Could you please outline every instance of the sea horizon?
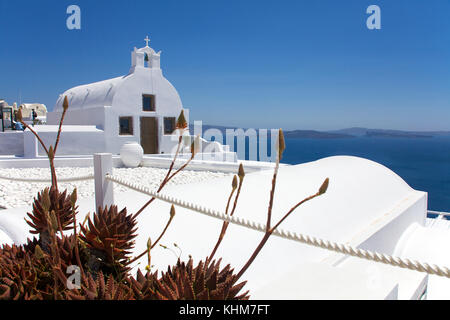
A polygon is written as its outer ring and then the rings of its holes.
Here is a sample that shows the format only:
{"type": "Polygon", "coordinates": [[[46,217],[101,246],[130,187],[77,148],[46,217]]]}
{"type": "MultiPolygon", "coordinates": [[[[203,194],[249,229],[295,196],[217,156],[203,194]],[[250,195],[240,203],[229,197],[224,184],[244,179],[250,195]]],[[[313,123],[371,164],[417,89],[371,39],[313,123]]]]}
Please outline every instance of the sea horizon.
{"type": "MultiPolygon", "coordinates": [[[[321,139],[315,138],[285,138],[286,148],[281,162],[293,165],[305,163],[328,157],[345,155],[365,158],[379,163],[387,167],[399,176],[410,186],[414,189],[428,193],[428,209],[438,211],[450,211],[450,136],[445,135],[427,138],[383,137],[372,137],[362,136],[350,138],[321,139]]],[[[239,160],[248,160],[249,156],[247,140],[246,145],[245,159],[241,156],[239,160]]],[[[270,154],[270,142],[268,142],[268,154],[270,154]]],[[[237,151],[236,142],[233,151],[237,151]]]]}

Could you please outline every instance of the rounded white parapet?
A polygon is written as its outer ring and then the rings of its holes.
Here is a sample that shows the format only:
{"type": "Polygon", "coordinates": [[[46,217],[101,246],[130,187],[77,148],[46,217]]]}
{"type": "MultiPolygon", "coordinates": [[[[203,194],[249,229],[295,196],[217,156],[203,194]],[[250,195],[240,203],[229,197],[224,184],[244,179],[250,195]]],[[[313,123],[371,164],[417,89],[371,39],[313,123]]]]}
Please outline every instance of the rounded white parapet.
{"type": "Polygon", "coordinates": [[[448,245],[450,242],[450,229],[423,226],[417,223],[414,223],[404,232],[397,245],[395,251],[395,255],[435,264],[442,266],[450,266],[450,252],[448,249],[448,245]]]}
{"type": "Polygon", "coordinates": [[[6,244],[11,245],[14,243],[13,241],[4,231],[0,230],[0,245],[6,244]]]}
{"type": "MultiPolygon", "coordinates": [[[[284,216],[299,201],[317,192],[325,179],[329,177],[329,187],[326,193],[298,207],[279,227],[285,230],[376,251],[392,254],[400,236],[412,223],[421,221],[426,213],[426,193],[414,190],[400,177],[385,166],[369,160],[350,156],[335,156],[308,163],[290,166],[281,166],[279,170],[272,213],[272,225],[284,216]]],[[[175,243],[182,250],[174,249],[175,254],[159,246],[152,249],[152,262],[155,270],[167,270],[167,266],[176,263],[178,253],[184,261],[190,254],[197,262],[210,254],[221,230],[222,221],[176,205],[176,215],[160,243],[168,247],[175,243]]],[[[334,253],[289,240],[272,236],[241,280],[248,280],[245,289],[254,292],[283,275],[289,268],[307,262],[333,264],[329,259],[334,253]]],[[[269,199],[272,182],[273,170],[246,173],[234,216],[247,219],[260,224],[266,224],[269,199]]],[[[227,177],[182,185],[167,185],[161,193],[204,207],[224,212],[231,189],[232,175],[227,177]]],[[[222,243],[216,254],[216,258],[222,257],[224,266],[229,263],[238,272],[252,254],[263,236],[261,232],[230,224],[222,243]]],[[[138,229],[133,257],[147,249],[148,238],[160,234],[167,222],[172,204],[156,199],[138,218],[138,229]]],[[[115,204],[131,213],[135,212],[150,199],[148,195],[132,191],[114,194],[115,204]]],[[[0,226],[5,231],[12,227],[21,234],[13,239],[18,242],[28,235],[29,228],[24,221],[26,209],[19,214],[9,216],[13,220],[5,230],[9,215],[0,214],[0,226]]],[[[95,210],[92,199],[79,200],[79,212],[91,212],[95,210]]],[[[146,257],[142,257],[140,267],[147,264],[146,257]]]]}
{"type": "MultiPolygon", "coordinates": [[[[403,258],[407,258],[430,264],[435,264],[441,267],[450,267],[450,251],[447,249],[450,242],[450,221],[445,220],[437,221],[436,225],[424,226],[417,223],[411,225],[403,234],[395,249],[395,255],[403,258]]],[[[427,298],[432,300],[437,299],[450,299],[450,279],[433,275],[429,275],[427,298]]]]}
{"type": "MultiPolygon", "coordinates": [[[[316,193],[326,177],[330,179],[328,191],[323,195],[305,203],[301,206],[280,225],[281,229],[356,246],[366,243],[365,248],[390,254],[402,232],[415,220],[420,220],[426,209],[426,194],[413,189],[399,176],[381,164],[365,159],[347,156],[337,156],[297,165],[280,167],[276,186],[272,216],[272,225],[280,219],[299,201],[316,193]]],[[[248,281],[248,289],[255,289],[282,274],[286,267],[306,262],[322,262],[335,253],[273,236],[268,242],[244,277],[248,281]]],[[[163,244],[177,243],[183,250],[197,259],[204,259],[211,251],[220,231],[221,221],[181,208],[176,207],[177,215],[164,238],[163,244]]],[[[246,174],[236,209],[235,215],[264,225],[267,220],[267,211],[272,180],[273,169],[246,174]]],[[[208,208],[224,212],[231,189],[232,176],[229,177],[185,185],[167,186],[162,193],[208,208]]],[[[238,270],[247,261],[263,236],[262,233],[231,224],[216,257],[223,257],[225,263],[229,263],[238,270]]],[[[148,235],[158,233],[155,225],[164,226],[166,214],[170,209],[170,204],[156,200],[152,205],[149,214],[143,213],[139,218],[140,231],[136,241],[136,253],[145,250],[148,235]]],[[[156,269],[166,269],[168,264],[173,263],[173,256],[166,250],[154,250],[153,255],[156,269]]],[[[139,207],[127,201],[133,207],[127,208],[131,212],[139,207]]],[[[137,203],[144,201],[144,197],[132,202],[137,203]]]]}
{"type": "MultiPolygon", "coordinates": [[[[304,204],[286,220],[282,227],[297,231],[301,231],[335,240],[348,240],[355,237],[383,216],[395,210],[415,192],[405,181],[392,171],[381,164],[365,159],[347,156],[335,156],[312,162],[280,168],[278,176],[273,209],[273,221],[281,218],[291,207],[304,198],[316,193],[326,177],[331,180],[326,194],[304,204]]],[[[246,175],[239,200],[237,214],[265,224],[273,171],[267,170],[246,175]]],[[[206,182],[184,186],[178,186],[171,188],[170,193],[192,202],[223,211],[231,183],[231,178],[214,181],[214,189],[207,187],[212,183],[206,182]]]]}

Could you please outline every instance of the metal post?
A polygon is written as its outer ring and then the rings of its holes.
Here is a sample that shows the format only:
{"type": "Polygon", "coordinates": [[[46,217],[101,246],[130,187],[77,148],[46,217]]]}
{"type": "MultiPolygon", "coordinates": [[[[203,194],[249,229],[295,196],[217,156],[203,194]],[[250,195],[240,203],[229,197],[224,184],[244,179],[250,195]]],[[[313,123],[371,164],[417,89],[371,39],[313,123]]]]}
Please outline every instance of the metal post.
{"type": "Polygon", "coordinates": [[[94,169],[95,196],[96,208],[109,206],[114,204],[113,182],[105,179],[105,174],[112,174],[112,153],[97,153],[93,155],[94,169]]]}

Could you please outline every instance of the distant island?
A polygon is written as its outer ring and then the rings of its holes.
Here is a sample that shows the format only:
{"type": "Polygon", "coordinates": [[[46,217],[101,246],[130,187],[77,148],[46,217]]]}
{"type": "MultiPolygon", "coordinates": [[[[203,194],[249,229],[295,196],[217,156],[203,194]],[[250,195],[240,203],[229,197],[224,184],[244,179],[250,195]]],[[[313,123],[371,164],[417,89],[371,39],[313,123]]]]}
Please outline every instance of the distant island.
{"type": "Polygon", "coordinates": [[[339,130],[329,131],[330,133],[339,134],[345,134],[350,135],[354,137],[374,137],[397,138],[431,138],[437,136],[450,136],[450,131],[409,131],[386,129],[371,129],[359,127],[353,127],[339,130]]]}
{"type": "Polygon", "coordinates": [[[377,131],[368,131],[365,136],[370,137],[378,137],[399,138],[430,138],[434,137],[432,135],[418,134],[407,132],[397,132],[377,131]]]}
{"type": "MultiPolygon", "coordinates": [[[[312,130],[293,130],[289,131],[284,131],[285,138],[298,138],[321,139],[326,139],[347,138],[354,138],[355,136],[349,134],[343,133],[324,132],[320,131],[312,130]]],[[[239,128],[232,127],[222,126],[207,125],[203,124],[202,127],[203,132],[209,129],[216,129],[220,131],[225,138],[226,135],[226,130],[229,129],[234,130],[239,128]]],[[[190,132],[194,135],[194,128],[193,124],[189,124],[190,132]]],[[[249,128],[240,128],[245,131],[249,128]]]]}
{"type": "Polygon", "coordinates": [[[355,136],[350,134],[342,133],[325,132],[313,130],[293,130],[291,131],[284,131],[285,138],[299,138],[320,139],[327,139],[348,138],[355,138],[355,136]]]}
{"type": "MultiPolygon", "coordinates": [[[[389,138],[432,138],[438,136],[450,136],[450,131],[408,131],[384,129],[372,129],[360,127],[353,127],[344,129],[328,131],[306,130],[285,130],[284,133],[286,138],[308,139],[335,139],[350,138],[363,137],[372,138],[376,137],[389,138]]],[[[225,138],[226,129],[237,129],[234,127],[219,126],[209,125],[202,125],[203,132],[212,128],[220,130],[225,138]]],[[[191,123],[190,128],[192,134],[193,132],[193,126],[191,123]]],[[[248,129],[243,128],[244,131],[248,129]]]]}

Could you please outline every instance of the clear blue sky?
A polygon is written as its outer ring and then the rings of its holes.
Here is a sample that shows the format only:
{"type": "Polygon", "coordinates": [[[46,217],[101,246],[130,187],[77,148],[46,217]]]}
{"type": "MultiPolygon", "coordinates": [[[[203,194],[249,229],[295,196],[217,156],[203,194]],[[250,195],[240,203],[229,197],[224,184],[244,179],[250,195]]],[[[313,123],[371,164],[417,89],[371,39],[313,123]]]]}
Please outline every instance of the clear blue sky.
{"type": "Polygon", "coordinates": [[[450,130],[450,0],[412,1],[346,0],[272,1],[228,0],[118,1],[42,0],[38,1],[0,0],[1,21],[0,26],[0,95],[11,104],[21,95],[22,102],[42,102],[52,109],[59,94],[73,86],[102,80],[126,74],[130,66],[130,52],[134,46],[142,47],[147,33],[151,39],[150,45],[157,51],[162,50],[161,62],[164,74],[177,89],[185,107],[191,108],[191,120],[202,120],[209,124],[272,128],[328,130],[354,126],[377,128],[428,130],[450,130]],[[81,30],[67,30],[66,25],[66,9],[71,3],[81,7],[81,30]],[[368,30],[366,26],[366,9],[371,3],[381,7],[381,30],[368,30]]]}

